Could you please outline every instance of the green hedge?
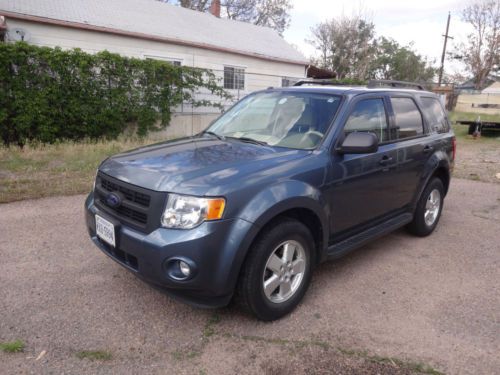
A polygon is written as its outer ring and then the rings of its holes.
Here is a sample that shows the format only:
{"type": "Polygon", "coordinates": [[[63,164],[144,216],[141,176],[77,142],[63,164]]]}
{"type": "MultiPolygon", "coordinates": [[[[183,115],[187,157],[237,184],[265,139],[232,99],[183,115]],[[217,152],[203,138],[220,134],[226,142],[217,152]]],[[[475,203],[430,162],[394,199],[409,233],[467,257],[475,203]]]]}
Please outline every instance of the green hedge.
{"type": "Polygon", "coordinates": [[[184,102],[189,102],[196,106],[218,105],[205,101],[198,101],[193,97],[196,90],[203,88],[220,97],[228,97],[227,93],[222,89],[213,73],[206,70],[175,66],[167,62],[123,57],[106,51],[91,55],[78,49],[66,50],[32,46],[25,43],[0,43],[0,136],[5,145],[15,144],[22,147],[28,141],[51,143],[61,140],[79,140],[85,138],[115,138],[131,124],[137,124],[137,134],[142,136],[153,130],[165,128],[170,121],[172,108],[184,102]]]}

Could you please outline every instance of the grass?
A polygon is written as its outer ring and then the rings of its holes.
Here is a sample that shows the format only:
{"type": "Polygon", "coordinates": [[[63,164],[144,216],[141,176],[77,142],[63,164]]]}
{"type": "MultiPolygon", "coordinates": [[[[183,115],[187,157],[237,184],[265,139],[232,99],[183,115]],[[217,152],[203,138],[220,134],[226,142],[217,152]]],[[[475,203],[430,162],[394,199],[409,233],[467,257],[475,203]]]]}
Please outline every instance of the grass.
{"type": "Polygon", "coordinates": [[[348,356],[352,356],[365,359],[373,363],[388,364],[404,369],[407,369],[413,372],[422,374],[435,375],[444,375],[443,373],[435,369],[429,365],[419,362],[414,362],[410,361],[402,360],[398,358],[391,357],[387,357],[376,355],[371,355],[364,351],[355,350],[340,348],[336,349],[343,354],[348,356]]]}
{"type": "MultiPolygon", "coordinates": [[[[172,360],[181,361],[192,360],[202,355],[206,347],[214,338],[221,337],[231,340],[238,340],[254,342],[258,342],[285,347],[299,352],[308,348],[316,347],[326,351],[336,351],[342,355],[346,356],[355,357],[365,361],[393,366],[402,369],[406,369],[414,373],[433,375],[443,375],[443,373],[424,363],[408,361],[392,357],[384,357],[370,354],[366,351],[346,349],[333,346],[328,342],[316,339],[302,340],[275,338],[271,338],[253,335],[242,335],[226,332],[223,333],[216,330],[216,326],[221,320],[220,314],[214,313],[209,316],[201,333],[201,340],[197,349],[182,350],[178,350],[171,352],[172,360]]],[[[201,369],[199,373],[204,373],[205,369],[201,369]]]]}
{"type": "Polygon", "coordinates": [[[195,358],[201,354],[201,351],[195,350],[191,350],[187,351],[183,350],[177,350],[171,353],[173,359],[179,361],[189,360],[195,358]]]}
{"type": "Polygon", "coordinates": [[[375,363],[386,364],[409,370],[416,373],[432,375],[443,375],[443,373],[424,363],[408,361],[392,357],[386,357],[375,355],[371,355],[366,351],[339,348],[334,348],[327,342],[319,340],[293,340],[274,338],[269,338],[258,336],[243,335],[243,336],[227,334],[222,335],[228,338],[236,338],[247,341],[262,342],[283,346],[288,346],[290,345],[298,349],[309,347],[318,347],[324,350],[335,349],[343,355],[355,357],[375,363]]]}
{"type": "Polygon", "coordinates": [[[201,333],[201,339],[198,345],[189,348],[176,350],[171,353],[173,359],[179,361],[190,360],[195,358],[199,356],[203,353],[205,347],[209,342],[211,337],[217,335],[216,326],[221,320],[220,316],[215,312],[210,315],[205,324],[201,333]]]}
{"type": "Polygon", "coordinates": [[[16,353],[21,352],[24,350],[25,346],[24,342],[20,340],[15,340],[17,341],[9,342],[4,342],[0,343],[0,348],[3,352],[8,353],[16,353]]]}
{"type": "Polygon", "coordinates": [[[500,115],[484,114],[472,113],[464,112],[450,111],[449,116],[450,120],[454,123],[457,121],[461,120],[466,121],[474,121],[480,116],[482,121],[493,121],[500,122],[500,115]]]}
{"type": "MultiPolygon", "coordinates": [[[[96,168],[102,160],[111,155],[162,140],[157,135],[144,139],[124,138],[114,141],[82,142],[78,143],[67,142],[51,145],[28,145],[22,150],[15,147],[7,148],[0,146],[0,203],[10,202],[20,200],[52,196],[80,194],[90,191],[95,175],[96,168]]],[[[468,126],[454,124],[453,128],[457,137],[459,150],[464,146],[474,151],[483,151],[488,148],[494,153],[500,145],[499,132],[484,135],[479,139],[473,139],[467,134],[468,126]]],[[[477,114],[472,113],[450,112],[450,118],[454,123],[458,120],[476,120],[477,114]]],[[[480,115],[483,120],[500,121],[500,115],[480,115]]],[[[473,170],[472,176],[469,172],[464,172],[462,177],[475,179],[474,173],[482,175],[473,170]]],[[[489,182],[498,182],[490,178],[489,182]]]]}
{"type": "Polygon", "coordinates": [[[220,317],[217,313],[213,313],[209,318],[207,322],[204,327],[202,335],[206,339],[212,336],[216,333],[215,328],[215,327],[220,321],[220,317]]]}
{"type": "Polygon", "coordinates": [[[51,145],[28,145],[22,150],[16,147],[6,148],[0,146],[0,203],[35,198],[60,195],[68,195],[86,193],[91,189],[95,175],[96,169],[100,162],[111,155],[158,141],[161,139],[152,137],[144,139],[121,139],[113,141],[83,142],[79,143],[69,142],[51,145]]]}
{"type": "MultiPolygon", "coordinates": [[[[500,170],[500,130],[493,130],[483,131],[480,137],[473,137],[468,134],[468,126],[454,123],[452,126],[457,139],[457,155],[454,172],[454,177],[463,178],[475,181],[480,181],[492,183],[500,183],[500,179],[496,177],[500,170]]],[[[455,112],[451,112],[450,117],[452,121],[461,120],[475,120],[476,114],[455,112]]],[[[482,120],[500,121],[500,115],[492,116],[485,116],[481,115],[482,120]]]]}
{"type": "Polygon", "coordinates": [[[75,354],[76,357],[80,359],[98,360],[103,361],[111,360],[112,359],[112,355],[110,352],[98,350],[92,351],[83,350],[85,351],[80,351],[76,353],[75,354]]]}

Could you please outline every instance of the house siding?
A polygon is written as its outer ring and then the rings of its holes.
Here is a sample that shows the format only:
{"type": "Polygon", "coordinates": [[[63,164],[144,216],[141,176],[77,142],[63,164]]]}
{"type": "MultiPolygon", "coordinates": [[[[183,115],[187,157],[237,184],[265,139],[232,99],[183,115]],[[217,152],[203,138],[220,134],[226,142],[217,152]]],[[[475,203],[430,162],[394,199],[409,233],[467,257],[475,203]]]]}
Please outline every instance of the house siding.
{"type": "MultiPolygon", "coordinates": [[[[236,100],[254,91],[265,89],[271,86],[280,88],[282,77],[304,78],[305,74],[305,66],[303,65],[262,59],[219,51],[131,37],[96,31],[84,30],[68,27],[22,20],[7,18],[7,28],[21,28],[29,32],[30,38],[29,43],[40,46],[59,47],[64,49],[79,48],[88,53],[94,53],[105,50],[125,56],[139,58],[154,58],[181,61],[182,65],[203,68],[213,70],[216,75],[222,79],[224,66],[230,66],[241,67],[245,69],[245,90],[229,90],[236,100]]],[[[219,111],[211,107],[199,108],[192,108],[187,104],[175,109],[172,121],[166,132],[166,136],[177,136],[190,135],[200,131],[219,115],[219,111]]],[[[207,93],[200,93],[199,98],[210,98],[207,93]]],[[[222,103],[227,107],[233,104],[234,100],[222,103]]]]}

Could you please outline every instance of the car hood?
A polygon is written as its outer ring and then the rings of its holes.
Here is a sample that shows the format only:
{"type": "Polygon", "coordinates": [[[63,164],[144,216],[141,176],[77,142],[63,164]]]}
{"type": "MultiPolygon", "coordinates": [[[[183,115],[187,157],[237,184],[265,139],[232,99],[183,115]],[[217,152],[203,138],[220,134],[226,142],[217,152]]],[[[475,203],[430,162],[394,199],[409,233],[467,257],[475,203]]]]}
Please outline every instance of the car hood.
{"type": "Polygon", "coordinates": [[[310,151],[258,145],[234,140],[219,140],[210,136],[201,136],[160,143],[140,148],[113,156],[104,161],[98,169],[102,172],[120,180],[152,190],[200,195],[213,195],[224,194],[230,185],[236,187],[251,175],[255,177],[275,167],[281,166],[286,162],[308,155],[310,151]]]}

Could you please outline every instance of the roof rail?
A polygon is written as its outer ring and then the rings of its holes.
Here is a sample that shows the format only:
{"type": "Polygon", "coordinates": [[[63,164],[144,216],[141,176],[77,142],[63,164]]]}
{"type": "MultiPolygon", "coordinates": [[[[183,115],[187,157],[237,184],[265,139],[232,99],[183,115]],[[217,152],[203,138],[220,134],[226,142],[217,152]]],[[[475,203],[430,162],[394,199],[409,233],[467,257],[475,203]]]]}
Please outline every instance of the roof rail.
{"type": "Polygon", "coordinates": [[[424,86],[421,84],[411,82],[392,80],[370,80],[367,86],[368,88],[387,87],[400,88],[404,88],[404,87],[408,88],[412,87],[417,89],[418,90],[425,90],[424,86]]]}
{"type": "Polygon", "coordinates": [[[344,86],[353,86],[354,84],[343,83],[341,82],[336,82],[335,80],[329,79],[314,79],[310,80],[300,80],[296,82],[293,86],[314,85],[319,85],[344,86]]]}

